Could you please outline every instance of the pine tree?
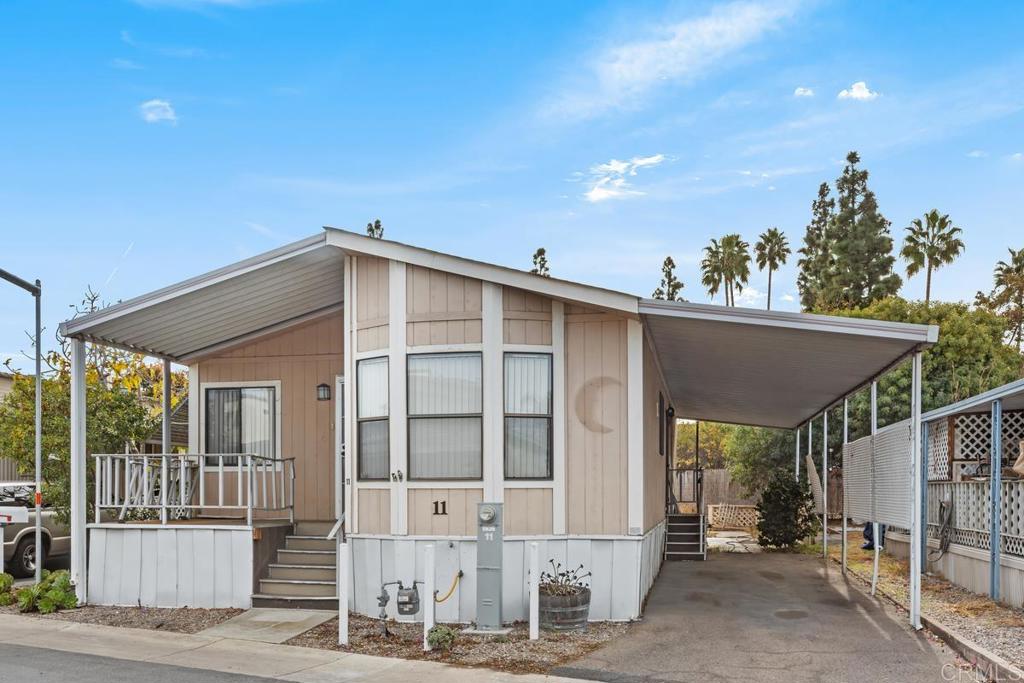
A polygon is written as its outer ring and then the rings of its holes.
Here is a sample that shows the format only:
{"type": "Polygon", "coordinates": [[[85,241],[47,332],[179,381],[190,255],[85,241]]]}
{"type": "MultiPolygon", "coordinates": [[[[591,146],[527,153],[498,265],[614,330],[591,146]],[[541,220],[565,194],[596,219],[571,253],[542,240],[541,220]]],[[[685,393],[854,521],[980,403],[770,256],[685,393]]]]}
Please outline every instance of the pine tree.
{"type": "Polygon", "coordinates": [[[822,183],[819,187],[817,198],[812,202],[812,218],[807,227],[804,239],[804,245],[798,252],[803,256],[798,260],[799,270],[797,281],[800,296],[801,306],[804,311],[811,311],[826,307],[822,297],[833,269],[832,233],[835,205],[828,183],[822,183]]]}
{"type": "Polygon", "coordinates": [[[678,293],[683,289],[684,285],[674,274],[675,264],[671,256],[667,256],[663,262],[662,271],[662,279],[659,286],[651,296],[656,299],[674,301],[685,301],[678,293]]]}
{"type": "Polygon", "coordinates": [[[366,224],[366,234],[372,238],[381,239],[383,238],[383,226],[381,221],[378,217],[374,222],[366,224]]]}
{"type": "Polygon", "coordinates": [[[545,277],[550,277],[548,262],[546,255],[546,249],[542,247],[536,250],[532,258],[533,263],[533,267],[530,272],[545,277]]]}
{"type": "Polygon", "coordinates": [[[868,172],[857,167],[860,159],[856,152],[850,152],[842,174],[836,183],[838,201],[833,228],[825,232],[834,234],[834,272],[828,277],[824,293],[825,304],[829,307],[846,308],[861,308],[873,302],[897,294],[903,281],[893,270],[896,258],[893,252],[893,241],[889,231],[890,222],[880,213],[875,195],[867,186],[868,172]]]}

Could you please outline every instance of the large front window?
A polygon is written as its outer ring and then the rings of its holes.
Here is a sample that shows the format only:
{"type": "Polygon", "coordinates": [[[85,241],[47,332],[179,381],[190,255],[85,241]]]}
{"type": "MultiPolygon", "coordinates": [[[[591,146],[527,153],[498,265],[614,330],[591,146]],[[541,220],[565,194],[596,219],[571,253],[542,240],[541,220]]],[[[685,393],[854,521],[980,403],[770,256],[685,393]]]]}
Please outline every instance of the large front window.
{"type": "Polygon", "coordinates": [[[550,479],[552,475],[552,356],[548,354],[522,353],[506,353],[504,359],[504,402],[505,406],[504,439],[504,475],[506,479],[550,479]]]}
{"type": "Polygon", "coordinates": [[[408,358],[409,471],[410,479],[482,479],[482,365],[480,353],[411,354],[408,358]]]}
{"type": "Polygon", "coordinates": [[[389,369],[387,356],[361,360],[357,363],[357,450],[358,478],[362,480],[387,480],[389,471],[389,369]]]}
{"type": "MultiPolygon", "coordinates": [[[[227,387],[206,389],[206,454],[252,454],[273,458],[277,456],[276,419],[276,391],[274,387],[227,387]]],[[[218,466],[220,458],[208,458],[207,465],[218,466]]],[[[224,458],[224,465],[236,464],[236,458],[224,458]]]]}

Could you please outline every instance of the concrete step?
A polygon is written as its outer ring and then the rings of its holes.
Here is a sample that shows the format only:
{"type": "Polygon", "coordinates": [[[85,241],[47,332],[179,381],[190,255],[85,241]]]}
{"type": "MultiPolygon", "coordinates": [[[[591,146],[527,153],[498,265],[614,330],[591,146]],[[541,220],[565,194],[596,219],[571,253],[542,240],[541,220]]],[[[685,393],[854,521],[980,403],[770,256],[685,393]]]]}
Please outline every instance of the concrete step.
{"type": "Polygon", "coordinates": [[[312,597],[331,597],[337,594],[335,581],[267,579],[260,579],[260,594],[271,596],[312,597]]]}
{"type": "Polygon", "coordinates": [[[268,578],[273,579],[309,581],[307,580],[322,581],[333,581],[336,577],[336,567],[332,565],[302,565],[273,563],[269,565],[269,574],[268,578]]]}
{"type": "Polygon", "coordinates": [[[298,550],[282,549],[278,550],[277,561],[280,564],[335,566],[336,562],[336,552],[333,548],[329,551],[323,550],[298,550]]]}
{"type": "Polygon", "coordinates": [[[290,550],[307,550],[336,551],[336,541],[328,539],[324,537],[297,535],[290,535],[286,537],[285,549],[290,550]]]}
{"type": "Polygon", "coordinates": [[[287,596],[256,594],[252,598],[252,607],[302,609],[338,611],[338,596],[307,597],[287,596]]]}
{"type": "Polygon", "coordinates": [[[333,520],[329,521],[311,520],[296,521],[294,532],[297,536],[309,536],[326,537],[333,528],[335,523],[333,520]]]}

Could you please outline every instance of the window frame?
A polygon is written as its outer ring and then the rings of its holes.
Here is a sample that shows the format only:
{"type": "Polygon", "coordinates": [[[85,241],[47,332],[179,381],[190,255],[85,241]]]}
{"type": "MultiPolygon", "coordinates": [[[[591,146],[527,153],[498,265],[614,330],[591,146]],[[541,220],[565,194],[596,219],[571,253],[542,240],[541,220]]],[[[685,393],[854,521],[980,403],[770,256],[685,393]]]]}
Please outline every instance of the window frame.
{"type": "Polygon", "coordinates": [[[484,480],[484,400],[486,388],[484,382],[483,352],[478,350],[459,350],[451,351],[411,353],[406,354],[405,382],[406,404],[406,431],[407,481],[414,482],[475,482],[484,480]],[[408,360],[418,357],[438,357],[451,355],[476,356],[480,362],[481,378],[480,401],[480,413],[449,413],[412,415],[409,408],[411,385],[409,378],[411,364],[408,360]],[[445,418],[475,418],[479,420],[480,468],[480,477],[415,477],[412,450],[412,421],[417,420],[433,420],[445,418]]]}
{"type": "Polygon", "coordinates": [[[362,482],[386,482],[390,480],[391,468],[391,459],[390,423],[391,417],[390,380],[390,358],[387,354],[356,359],[354,400],[355,406],[355,444],[356,453],[355,470],[356,480],[362,482]],[[363,418],[360,414],[360,393],[362,383],[360,379],[359,367],[361,363],[368,361],[378,361],[382,360],[386,361],[385,386],[387,393],[387,414],[383,416],[378,416],[363,418]],[[361,437],[363,425],[372,422],[384,422],[388,425],[385,431],[385,447],[387,459],[386,473],[381,477],[366,477],[362,476],[361,464],[362,460],[362,441],[361,437]]]}
{"type": "MultiPolygon", "coordinates": [[[[232,381],[200,382],[200,420],[199,446],[204,462],[204,469],[217,468],[221,459],[209,456],[224,455],[245,455],[244,453],[236,454],[217,454],[208,452],[208,410],[207,398],[209,389],[245,389],[266,388],[274,390],[274,407],[273,411],[274,427],[274,454],[275,462],[274,467],[279,470],[283,467],[282,440],[282,389],[280,380],[240,380],[232,381]]],[[[237,468],[237,461],[231,464],[225,458],[224,467],[237,468]]],[[[241,420],[241,409],[239,412],[241,420]]]]}
{"type": "Polygon", "coordinates": [[[504,351],[502,355],[502,426],[503,430],[502,443],[502,475],[504,480],[513,482],[526,481],[554,481],[554,436],[553,432],[554,420],[553,416],[554,402],[554,354],[549,351],[504,351]],[[505,364],[508,356],[544,356],[548,358],[548,379],[549,383],[548,412],[544,414],[520,413],[508,413],[507,398],[505,383],[505,364]],[[507,426],[509,418],[547,419],[548,424],[547,437],[547,467],[548,475],[543,477],[509,477],[506,472],[507,454],[507,426]]]}

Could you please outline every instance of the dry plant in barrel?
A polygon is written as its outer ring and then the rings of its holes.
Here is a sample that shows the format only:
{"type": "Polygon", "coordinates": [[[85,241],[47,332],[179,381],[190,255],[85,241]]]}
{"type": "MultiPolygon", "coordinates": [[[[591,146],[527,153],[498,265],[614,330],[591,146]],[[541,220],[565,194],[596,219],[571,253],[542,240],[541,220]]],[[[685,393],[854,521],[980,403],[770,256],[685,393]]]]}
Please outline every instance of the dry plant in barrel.
{"type": "Polygon", "coordinates": [[[542,594],[564,596],[577,595],[590,587],[583,581],[591,576],[591,572],[585,572],[582,563],[575,569],[564,568],[552,559],[548,561],[552,571],[542,571],[540,575],[539,590],[542,594]]]}

